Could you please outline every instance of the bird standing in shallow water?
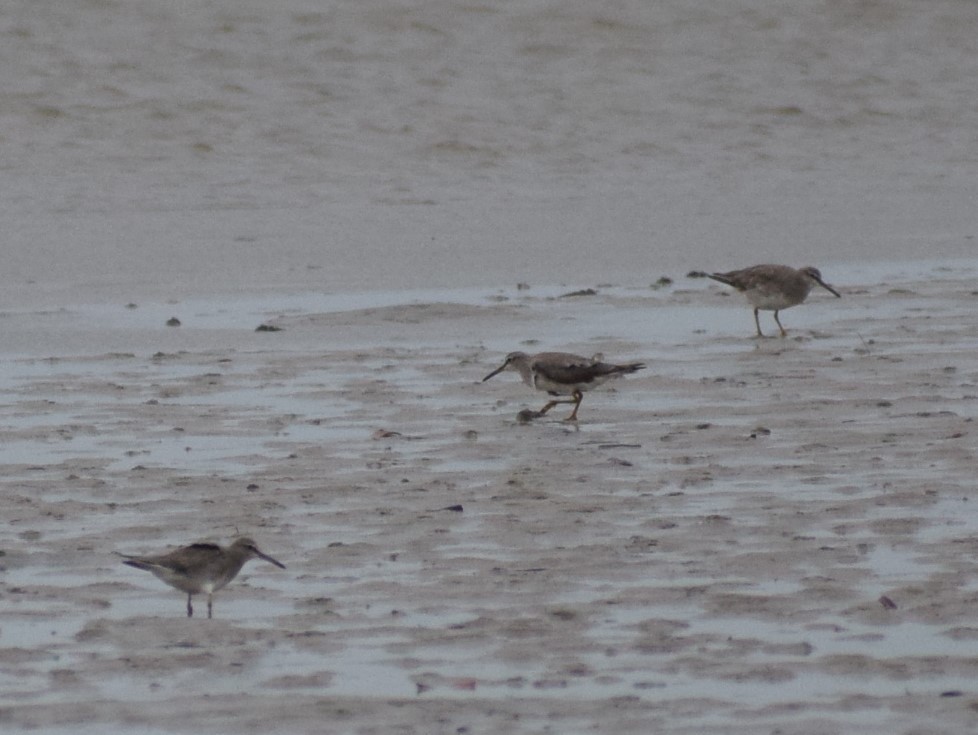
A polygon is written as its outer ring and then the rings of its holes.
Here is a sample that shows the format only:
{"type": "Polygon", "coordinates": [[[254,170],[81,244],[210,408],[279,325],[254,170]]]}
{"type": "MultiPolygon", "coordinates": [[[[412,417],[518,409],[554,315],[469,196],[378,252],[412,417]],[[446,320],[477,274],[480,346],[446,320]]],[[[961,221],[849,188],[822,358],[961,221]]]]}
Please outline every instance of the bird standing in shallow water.
{"type": "Polygon", "coordinates": [[[193,616],[192,595],[206,591],[208,597],[208,618],[212,617],[212,594],[224,587],[235,577],[246,562],[253,558],[260,558],[285,570],[285,565],[259,550],[254,541],[246,536],[237,539],[227,548],[211,543],[196,543],[179,548],[169,553],[155,556],[135,556],[122,554],[127,565],[150,572],[170,586],[187,593],[187,617],[193,616]]]}
{"type": "Polygon", "coordinates": [[[772,310],[782,336],[786,336],[786,332],[778,317],[778,311],[803,303],[816,283],[838,297],[842,297],[840,293],[823,281],[819,270],[811,266],[795,269],[788,266],[764,264],[724,273],[706,274],[709,278],[731,286],[743,293],[754,308],[755,322],[758,336],[764,337],[760,327],[758,314],[759,310],[772,310]]]}
{"type": "Polygon", "coordinates": [[[556,399],[549,402],[532,417],[542,416],[556,405],[563,403],[574,403],[573,412],[564,420],[575,421],[584,392],[603,383],[609,379],[642,369],[646,366],[641,362],[618,365],[603,362],[599,355],[589,358],[569,353],[557,352],[544,352],[532,355],[522,352],[513,352],[508,354],[504,363],[484,378],[483,383],[506,369],[519,372],[524,383],[553,396],[570,395],[571,399],[556,399]]]}

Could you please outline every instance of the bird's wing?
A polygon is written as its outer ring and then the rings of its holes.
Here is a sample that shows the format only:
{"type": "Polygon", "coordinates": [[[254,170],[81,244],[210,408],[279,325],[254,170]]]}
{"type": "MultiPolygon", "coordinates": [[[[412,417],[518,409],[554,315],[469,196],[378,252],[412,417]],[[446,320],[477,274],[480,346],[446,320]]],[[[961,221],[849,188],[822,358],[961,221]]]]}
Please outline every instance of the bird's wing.
{"type": "Polygon", "coordinates": [[[199,550],[208,552],[221,551],[221,548],[218,544],[206,542],[197,542],[184,547],[184,549],[188,549],[199,550]]]}
{"type": "Polygon", "coordinates": [[[564,384],[587,383],[598,377],[614,372],[614,366],[603,363],[596,363],[583,358],[578,361],[567,361],[560,364],[548,363],[539,363],[534,365],[533,369],[539,374],[551,382],[564,384]]]}
{"type": "Polygon", "coordinates": [[[785,271],[792,271],[783,266],[767,264],[762,264],[724,273],[708,274],[708,277],[731,286],[740,291],[762,289],[768,285],[772,277],[779,276],[785,271]]]}

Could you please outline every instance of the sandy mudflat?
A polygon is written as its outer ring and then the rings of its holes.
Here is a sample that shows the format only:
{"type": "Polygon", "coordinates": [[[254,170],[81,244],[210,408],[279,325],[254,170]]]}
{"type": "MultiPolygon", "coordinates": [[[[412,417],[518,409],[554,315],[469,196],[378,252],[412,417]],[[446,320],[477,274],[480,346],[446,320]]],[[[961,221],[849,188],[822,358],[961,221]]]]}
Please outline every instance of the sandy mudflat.
{"type": "Polygon", "coordinates": [[[0,721],[4,728],[52,732],[619,733],[964,733],[978,727],[978,603],[974,417],[978,411],[975,263],[831,273],[844,299],[813,293],[810,303],[782,314],[789,338],[754,340],[750,309],[720,286],[680,277],[668,288],[597,286],[595,296],[557,298],[562,289],[490,289],[416,303],[340,309],[315,293],[221,306],[204,302],[66,307],[49,314],[9,311],[2,316],[12,340],[2,374],[3,591],[0,601],[0,721]],[[545,401],[509,373],[479,384],[509,349],[564,349],[649,362],[649,369],[586,396],[577,427],[554,418],[518,425],[516,413],[545,401]],[[146,574],[123,566],[111,552],[150,552],[205,537],[223,541],[245,531],[289,569],[253,562],[215,601],[215,620],[185,619],[182,596],[146,574]]]}

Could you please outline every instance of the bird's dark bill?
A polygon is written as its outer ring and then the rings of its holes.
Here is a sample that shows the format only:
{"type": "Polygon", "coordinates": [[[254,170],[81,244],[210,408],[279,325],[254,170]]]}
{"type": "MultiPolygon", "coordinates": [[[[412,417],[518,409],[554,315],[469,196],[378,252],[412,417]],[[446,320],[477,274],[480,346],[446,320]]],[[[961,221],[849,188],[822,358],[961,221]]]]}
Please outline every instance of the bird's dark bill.
{"type": "Polygon", "coordinates": [[[488,380],[501,372],[505,369],[508,364],[508,361],[502,365],[498,368],[493,371],[482,379],[482,382],[486,382],[488,380]]]}

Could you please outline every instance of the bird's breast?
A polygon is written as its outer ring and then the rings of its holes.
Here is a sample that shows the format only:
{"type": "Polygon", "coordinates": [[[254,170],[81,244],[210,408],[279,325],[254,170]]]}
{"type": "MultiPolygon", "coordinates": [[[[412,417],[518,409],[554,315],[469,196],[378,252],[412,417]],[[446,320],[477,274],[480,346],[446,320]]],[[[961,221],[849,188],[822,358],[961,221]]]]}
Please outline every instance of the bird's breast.
{"type": "Polygon", "coordinates": [[[750,303],[756,308],[764,310],[779,310],[788,308],[802,303],[811,289],[800,283],[797,287],[788,288],[763,285],[747,290],[745,294],[750,303]]]}
{"type": "Polygon", "coordinates": [[[534,373],[534,387],[541,391],[545,391],[552,395],[568,395],[583,388],[577,383],[568,383],[556,381],[540,373],[534,373]]]}

